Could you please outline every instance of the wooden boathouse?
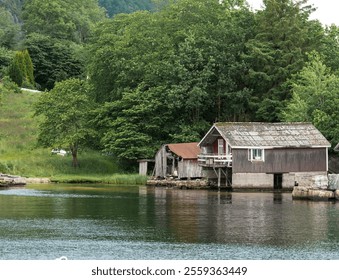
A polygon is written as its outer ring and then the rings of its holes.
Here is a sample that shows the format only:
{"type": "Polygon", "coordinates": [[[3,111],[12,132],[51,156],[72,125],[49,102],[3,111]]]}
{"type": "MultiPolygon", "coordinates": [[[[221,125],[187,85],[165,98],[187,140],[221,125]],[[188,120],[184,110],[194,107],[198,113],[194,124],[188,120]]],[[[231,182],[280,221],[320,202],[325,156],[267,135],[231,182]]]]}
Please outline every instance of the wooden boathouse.
{"type": "Polygon", "coordinates": [[[198,156],[201,152],[197,141],[192,143],[186,143],[166,144],[161,147],[156,154],[155,159],[155,170],[154,174],[156,178],[166,178],[171,177],[181,179],[185,179],[202,178],[202,167],[198,163],[198,156]]]}
{"type": "Polygon", "coordinates": [[[306,123],[217,123],[213,125],[200,142],[201,153],[198,157],[199,164],[203,169],[203,175],[211,181],[215,181],[218,187],[231,187],[235,189],[291,189],[295,186],[308,186],[315,183],[321,184],[322,179],[327,178],[328,166],[328,149],[331,145],[325,138],[312,124],[306,123]]]}

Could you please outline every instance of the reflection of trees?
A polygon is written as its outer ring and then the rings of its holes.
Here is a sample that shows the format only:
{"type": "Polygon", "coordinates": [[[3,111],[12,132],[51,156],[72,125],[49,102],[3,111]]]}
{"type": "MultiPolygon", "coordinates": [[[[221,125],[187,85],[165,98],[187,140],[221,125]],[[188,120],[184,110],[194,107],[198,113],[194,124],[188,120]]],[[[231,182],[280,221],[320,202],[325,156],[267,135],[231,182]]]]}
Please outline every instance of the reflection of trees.
{"type": "Polygon", "coordinates": [[[175,236],[176,240],[184,242],[209,242],[215,241],[215,237],[218,236],[216,230],[219,226],[216,227],[216,223],[215,206],[225,204],[231,202],[231,195],[227,193],[213,192],[202,190],[182,190],[158,188],[154,190],[156,210],[155,208],[157,226],[168,227],[171,233],[175,236]]]}
{"type": "Polygon", "coordinates": [[[181,190],[158,188],[151,190],[155,197],[155,223],[157,227],[163,227],[168,229],[178,241],[184,242],[201,243],[216,243],[262,244],[276,246],[287,246],[314,243],[331,238],[337,238],[338,226],[334,220],[338,217],[332,213],[335,211],[330,204],[318,202],[292,201],[290,194],[257,193],[236,193],[216,192],[200,190],[181,190]]]}
{"type": "Polygon", "coordinates": [[[1,220],[0,231],[3,235],[31,235],[61,236],[66,233],[58,232],[58,227],[66,227],[75,236],[79,235],[78,229],[82,230],[82,234],[95,238],[103,238],[127,240],[141,240],[167,242],[208,243],[280,246],[313,246],[321,244],[330,250],[338,249],[339,232],[338,203],[303,201],[292,201],[291,194],[253,193],[234,193],[200,190],[181,190],[161,188],[130,187],[82,187],[56,187],[52,191],[46,187],[35,190],[37,196],[0,195],[0,216],[1,220]],[[20,228],[8,227],[10,223],[20,228]]]}

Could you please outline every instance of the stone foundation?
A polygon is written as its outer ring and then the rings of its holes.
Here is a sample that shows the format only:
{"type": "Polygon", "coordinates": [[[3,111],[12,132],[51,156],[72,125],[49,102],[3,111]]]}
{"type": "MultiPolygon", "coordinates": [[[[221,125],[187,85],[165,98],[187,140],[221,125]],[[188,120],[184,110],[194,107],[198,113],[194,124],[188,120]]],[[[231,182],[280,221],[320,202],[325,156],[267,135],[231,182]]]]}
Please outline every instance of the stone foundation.
{"type": "Polygon", "coordinates": [[[273,174],[259,173],[233,173],[232,178],[232,187],[237,188],[245,188],[249,189],[254,188],[263,188],[261,189],[269,188],[273,188],[273,174]]]}
{"type": "Polygon", "coordinates": [[[298,187],[314,188],[327,189],[328,185],[328,179],[327,172],[308,172],[306,173],[295,173],[295,181],[298,187]]]}

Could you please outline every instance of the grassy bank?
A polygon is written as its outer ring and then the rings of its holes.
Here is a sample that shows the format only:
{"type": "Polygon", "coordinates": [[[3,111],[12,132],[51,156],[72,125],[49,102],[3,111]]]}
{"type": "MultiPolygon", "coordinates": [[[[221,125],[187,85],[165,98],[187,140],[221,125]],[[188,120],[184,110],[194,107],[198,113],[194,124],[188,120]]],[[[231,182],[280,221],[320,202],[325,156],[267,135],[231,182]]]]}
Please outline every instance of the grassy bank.
{"type": "Polygon", "coordinates": [[[64,156],[54,155],[50,154],[51,148],[42,148],[37,146],[37,119],[33,117],[33,105],[41,93],[35,93],[25,92],[20,94],[8,94],[4,95],[0,107],[0,173],[4,173],[28,177],[47,177],[56,182],[70,183],[75,182],[109,183],[116,184],[144,184],[146,180],[145,176],[141,176],[134,174],[121,174],[122,173],[113,157],[102,155],[99,151],[84,150],[79,153],[79,158],[80,168],[74,169],[71,165],[71,156],[64,156]]]}

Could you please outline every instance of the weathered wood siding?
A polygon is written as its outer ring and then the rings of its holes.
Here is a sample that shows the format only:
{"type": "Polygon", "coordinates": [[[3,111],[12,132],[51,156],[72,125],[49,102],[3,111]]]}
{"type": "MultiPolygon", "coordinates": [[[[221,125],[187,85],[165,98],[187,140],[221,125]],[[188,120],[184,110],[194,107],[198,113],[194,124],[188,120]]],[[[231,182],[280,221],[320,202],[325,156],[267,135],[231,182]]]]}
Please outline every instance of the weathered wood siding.
{"type": "Polygon", "coordinates": [[[163,147],[162,145],[161,149],[159,149],[155,157],[155,176],[158,177],[166,177],[167,169],[167,153],[164,145],[163,147]]]}
{"type": "Polygon", "coordinates": [[[327,157],[327,152],[326,148],[306,148],[300,149],[287,148],[285,149],[275,149],[265,150],[265,162],[255,161],[252,162],[248,160],[248,149],[233,149],[233,173],[275,173],[300,172],[327,171],[327,165],[326,161],[327,157]]]}
{"type": "Polygon", "coordinates": [[[178,176],[178,178],[197,178],[202,177],[202,167],[198,165],[198,161],[194,160],[182,159],[178,162],[179,159],[177,157],[174,162],[171,158],[172,163],[177,164],[177,174],[173,174],[175,169],[173,164],[168,165],[167,158],[169,154],[166,150],[166,145],[164,145],[158,151],[155,157],[155,177],[159,177],[164,178],[169,175],[172,176],[178,176]],[[170,169],[171,166],[171,171],[170,169]]]}
{"type": "Polygon", "coordinates": [[[178,174],[179,178],[201,178],[202,176],[202,167],[198,165],[198,161],[196,160],[183,160],[178,162],[178,174]]]}
{"type": "Polygon", "coordinates": [[[141,161],[143,162],[139,162],[139,175],[147,175],[147,171],[148,163],[147,161],[141,161]]]}

